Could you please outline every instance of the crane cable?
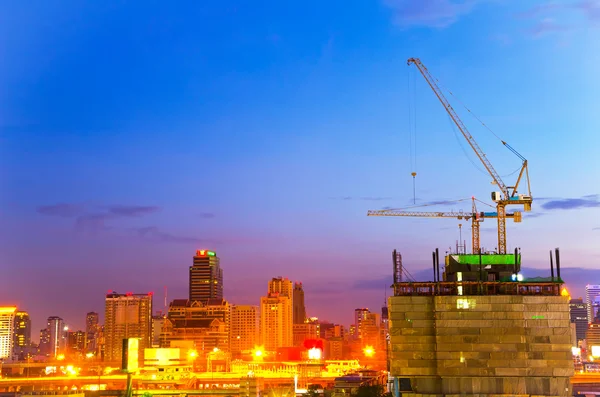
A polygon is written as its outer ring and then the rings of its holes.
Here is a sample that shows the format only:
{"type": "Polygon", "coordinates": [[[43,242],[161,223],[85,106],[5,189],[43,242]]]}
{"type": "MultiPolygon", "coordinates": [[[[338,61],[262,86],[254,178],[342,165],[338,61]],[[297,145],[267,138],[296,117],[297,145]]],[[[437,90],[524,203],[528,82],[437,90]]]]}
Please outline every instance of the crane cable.
{"type": "Polygon", "coordinates": [[[415,178],[417,174],[416,169],[416,126],[416,72],[412,74],[412,68],[409,68],[407,75],[408,108],[409,118],[408,116],[409,126],[409,166],[411,170],[411,175],[413,179],[413,204],[416,204],[416,183],[415,178]],[[412,91],[411,90],[411,73],[413,78],[412,91]]]}
{"type": "MultiPolygon", "coordinates": [[[[436,83],[440,86],[447,92],[470,113],[472,117],[473,117],[482,125],[508,149],[523,161],[527,161],[524,157],[510,145],[496,134],[490,127],[486,124],[475,114],[456,96],[436,78],[432,76],[436,83]]],[[[508,174],[510,175],[515,174],[514,173],[508,174]]]]}

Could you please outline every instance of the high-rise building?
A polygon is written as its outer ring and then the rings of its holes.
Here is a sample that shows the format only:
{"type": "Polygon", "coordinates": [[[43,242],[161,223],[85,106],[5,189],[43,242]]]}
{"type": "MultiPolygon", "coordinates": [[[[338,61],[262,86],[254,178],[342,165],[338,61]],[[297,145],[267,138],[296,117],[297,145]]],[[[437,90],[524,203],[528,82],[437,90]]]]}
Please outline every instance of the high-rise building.
{"type": "Polygon", "coordinates": [[[50,357],[55,358],[60,354],[64,354],[66,346],[67,338],[66,334],[68,330],[64,323],[63,319],[57,316],[50,316],[47,320],[47,326],[49,338],[49,351],[48,353],[50,357]]]}
{"type": "Polygon", "coordinates": [[[79,330],[80,331],[76,331],[68,332],[67,341],[67,349],[68,354],[72,356],[79,354],[84,353],[86,346],[86,337],[87,333],[83,331],[79,330]]]}
{"type": "Polygon", "coordinates": [[[305,300],[303,286],[299,281],[294,284],[293,295],[293,324],[303,324],[306,318],[305,300]]]}
{"type": "Polygon", "coordinates": [[[366,317],[370,312],[368,308],[357,308],[356,310],[355,308],[355,313],[354,318],[355,316],[354,327],[354,333],[353,335],[355,339],[362,339],[362,324],[364,321],[366,317]]]}
{"type": "Polygon", "coordinates": [[[15,315],[17,308],[15,307],[0,307],[0,359],[10,358],[13,351],[14,329],[15,315]]]}
{"type": "Polygon", "coordinates": [[[597,314],[594,310],[594,305],[596,297],[600,297],[600,285],[593,285],[587,284],[585,290],[586,288],[586,293],[587,315],[588,321],[589,323],[593,322],[597,314]]]}
{"type": "Polygon", "coordinates": [[[258,343],[258,333],[259,309],[257,306],[245,305],[233,305],[231,308],[230,333],[230,350],[233,356],[239,356],[242,352],[252,350],[258,343]]]}
{"type": "Polygon", "coordinates": [[[50,354],[51,349],[50,342],[50,332],[48,328],[45,328],[40,330],[40,334],[39,351],[41,355],[49,356],[50,354]]]}
{"type": "Polygon", "coordinates": [[[15,314],[14,326],[14,330],[13,351],[17,359],[22,359],[26,353],[27,349],[31,346],[31,321],[28,313],[24,311],[17,311],[15,314]]]}
{"type": "Polygon", "coordinates": [[[104,347],[104,361],[119,361],[122,357],[122,344],[123,339],[132,338],[139,338],[139,357],[143,360],[143,353],[145,348],[151,347],[152,327],[152,294],[135,294],[131,293],[123,294],[119,294],[113,291],[112,293],[106,295],[105,302],[104,347]]]}
{"type": "Polygon", "coordinates": [[[86,352],[97,352],[97,345],[98,331],[99,317],[98,313],[94,312],[88,312],[86,315],[85,345],[86,352]]]}
{"type": "Polygon", "coordinates": [[[165,329],[166,315],[159,313],[152,316],[152,347],[157,348],[161,347],[165,347],[163,342],[166,335],[164,335],[165,329]]]}
{"type": "Polygon", "coordinates": [[[291,299],[287,296],[281,295],[278,293],[270,293],[265,297],[261,297],[260,316],[260,323],[261,343],[267,351],[275,351],[281,347],[289,347],[293,346],[293,327],[292,304],[291,299]]]}
{"type": "Polygon", "coordinates": [[[210,299],[223,299],[223,272],[220,266],[219,259],[214,251],[204,250],[197,250],[193,260],[193,264],[189,269],[189,301],[199,301],[204,303],[210,299]]]}
{"type": "Polygon", "coordinates": [[[269,281],[268,288],[268,294],[277,294],[289,298],[291,302],[293,299],[293,283],[288,278],[279,277],[273,278],[269,281]]]}
{"type": "Polygon", "coordinates": [[[576,337],[577,341],[583,340],[586,338],[586,334],[588,327],[588,317],[587,304],[583,302],[582,298],[577,299],[570,299],[570,317],[571,323],[575,323],[576,333],[576,337]]]}

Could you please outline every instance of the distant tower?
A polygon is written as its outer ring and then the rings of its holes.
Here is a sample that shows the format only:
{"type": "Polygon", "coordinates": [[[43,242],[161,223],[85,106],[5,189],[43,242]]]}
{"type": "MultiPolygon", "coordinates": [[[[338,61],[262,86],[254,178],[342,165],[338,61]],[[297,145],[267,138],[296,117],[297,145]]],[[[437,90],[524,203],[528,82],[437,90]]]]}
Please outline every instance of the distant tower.
{"type": "Polygon", "coordinates": [[[293,297],[293,324],[303,324],[306,318],[305,300],[303,286],[299,281],[294,284],[293,297]]]}
{"type": "Polygon", "coordinates": [[[245,305],[233,305],[231,308],[230,333],[230,348],[232,355],[236,356],[245,351],[252,350],[258,343],[258,331],[259,309],[257,306],[245,305]]]}
{"type": "Polygon", "coordinates": [[[98,329],[99,317],[98,313],[94,312],[88,312],[86,315],[86,338],[85,343],[87,352],[96,352],[97,348],[98,329]]]}
{"type": "Polygon", "coordinates": [[[31,321],[28,313],[24,311],[18,311],[15,313],[14,328],[14,334],[13,351],[19,360],[20,359],[24,358],[26,350],[30,347],[31,343],[31,321]]]}
{"type": "Polygon", "coordinates": [[[66,333],[65,324],[62,318],[56,316],[52,316],[47,318],[47,326],[49,337],[49,356],[53,358],[57,357],[60,353],[64,353],[66,347],[67,337],[66,333]]]}
{"type": "Polygon", "coordinates": [[[594,305],[596,297],[600,297],[600,285],[591,285],[587,284],[586,287],[586,295],[587,313],[588,323],[592,323],[597,314],[594,310],[594,305]]]}
{"type": "Polygon", "coordinates": [[[106,295],[105,302],[105,317],[104,334],[105,342],[104,361],[117,361],[121,360],[123,339],[132,338],[140,338],[139,344],[140,358],[143,359],[144,349],[152,346],[152,294],[135,294],[131,293],[123,294],[119,294],[114,292],[106,295]]]}
{"type": "Polygon", "coordinates": [[[289,347],[293,345],[293,283],[287,278],[278,277],[269,281],[268,292],[267,297],[261,297],[260,316],[260,324],[261,342],[267,351],[273,351],[281,347],[289,347]]]}
{"type": "Polygon", "coordinates": [[[219,259],[214,251],[204,250],[197,250],[193,260],[193,264],[189,269],[189,301],[198,301],[205,303],[210,299],[223,299],[223,272],[220,266],[219,259]]]}
{"type": "Polygon", "coordinates": [[[365,321],[370,312],[368,308],[357,308],[355,310],[354,333],[354,335],[353,335],[355,339],[362,339],[363,324],[365,321]]]}
{"type": "Polygon", "coordinates": [[[586,336],[586,334],[588,327],[587,308],[587,304],[583,302],[583,299],[570,299],[570,317],[571,323],[574,323],[576,328],[576,335],[577,341],[584,340],[586,336]]]}
{"type": "Polygon", "coordinates": [[[12,354],[13,343],[14,335],[14,327],[16,307],[0,307],[0,359],[10,358],[12,354]]]}

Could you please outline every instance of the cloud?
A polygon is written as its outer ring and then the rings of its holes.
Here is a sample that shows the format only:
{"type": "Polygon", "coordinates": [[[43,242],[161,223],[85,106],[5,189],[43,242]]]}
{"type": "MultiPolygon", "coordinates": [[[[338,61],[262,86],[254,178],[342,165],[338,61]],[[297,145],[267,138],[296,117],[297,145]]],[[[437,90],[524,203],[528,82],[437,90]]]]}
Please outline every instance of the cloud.
{"type": "Polygon", "coordinates": [[[107,207],[109,213],[118,216],[129,217],[133,217],[145,215],[150,214],[156,212],[160,210],[160,208],[155,206],[129,206],[117,205],[115,206],[107,207]]]}
{"type": "Polygon", "coordinates": [[[566,210],[570,209],[591,208],[599,208],[600,206],[599,196],[596,194],[592,195],[588,195],[580,198],[570,198],[556,199],[550,200],[542,204],[541,207],[546,210],[566,210]]]}
{"type": "Polygon", "coordinates": [[[526,218],[537,218],[546,215],[546,213],[541,212],[537,212],[535,213],[523,213],[523,215],[522,216],[526,218]]]}
{"type": "Polygon", "coordinates": [[[542,37],[552,33],[564,32],[570,30],[571,27],[564,25],[556,23],[553,18],[544,18],[528,31],[535,38],[542,37]]]}
{"type": "Polygon", "coordinates": [[[159,211],[161,207],[153,206],[127,205],[115,205],[100,207],[79,204],[65,203],[41,206],[37,208],[37,212],[43,215],[54,216],[66,218],[75,218],[75,230],[82,232],[88,232],[95,234],[102,231],[113,229],[105,224],[109,220],[145,216],[159,211]]]}
{"type": "Polygon", "coordinates": [[[373,201],[379,201],[390,200],[393,198],[391,197],[358,197],[344,196],[342,197],[331,197],[330,199],[347,201],[352,200],[373,201]]]}
{"type": "Polygon", "coordinates": [[[445,28],[457,22],[460,17],[471,12],[478,2],[482,0],[384,0],[384,4],[388,7],[392,9],[394,23],[404,28],[416,26],[423,26],[437,28],[445,28]]]}
{"type": "Polygon", "coordinates": [[[515,17],[524,18],[531,18],[536,17],[542,14],[544,14],[550,11],[555,11],[559,9],[564,7],[564,4],[560,4],[556,2],[547,2],[549,3],[539,4],[525,11],[517,13],[515,17]]]}
{"type": "Polygon", "coordinates": [[[138,236],[144,239],[156,242],[175,243],[183,243],[187,244],[196,243],[205,243],[210,241],[198,238],[186,236],[180,236],[165,232],[161,231],[158,227],[152,226],[147,227],[139,228],[135,229],[138,236]]]}
{"type": "Polygon", "coordinates": [[[595,23],[600,22],[600,0],[584,0],[577,3],[574,7],[583,12],[586,17],[591,21],[595,23]]]}
{"type": "Polygon", "coordinates": [[[84,207],[80,205],[76,204],[62,203],[57,203],[59,204],[41,206],[36,209],[38,213],[44,215],[64,217],[74,217],[84,212],[84,207]]]}
{"type": "Polygon", "coordinates": [[[214,213],[204,212],[199,214],[199,217],[203,219],[210,219],[215,217],[215,215],[214,213]]]}
{"type": "Polygon", "coordinates": [[[595,231],[597,230],[600,230],[600,227],[595,227],[591,229],[595,231]]]}
{"type": "Polygon", "coordinates": [[[393,279],[391,275],[385,276],[375,279],[364,279],[355,281],[352,288],[356,290],[387,290],[393,283],[393,279]]]}

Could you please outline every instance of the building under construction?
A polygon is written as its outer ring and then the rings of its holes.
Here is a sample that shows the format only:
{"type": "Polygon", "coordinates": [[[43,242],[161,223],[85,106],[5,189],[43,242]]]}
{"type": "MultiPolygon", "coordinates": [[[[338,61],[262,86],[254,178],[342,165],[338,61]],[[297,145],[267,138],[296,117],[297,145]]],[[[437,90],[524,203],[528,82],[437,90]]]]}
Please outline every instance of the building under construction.
{"type": "Polygon", "coordinates": [[[433,282],[414,282],[400,281],[398,263],[394,261],[394,295],[388,300],[390,333],[389,360],[390,374],[394,381],[394,396],[419,396],[571,396],[570,378],[573,374],[568,296],[563,296],[557,250],[557,274],[547,278],[523,279],[520,273],[520,254],[458,255],[447,255],[444,268],[440,278],[439,256],[433,253],[433,282]]]}

